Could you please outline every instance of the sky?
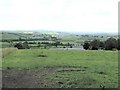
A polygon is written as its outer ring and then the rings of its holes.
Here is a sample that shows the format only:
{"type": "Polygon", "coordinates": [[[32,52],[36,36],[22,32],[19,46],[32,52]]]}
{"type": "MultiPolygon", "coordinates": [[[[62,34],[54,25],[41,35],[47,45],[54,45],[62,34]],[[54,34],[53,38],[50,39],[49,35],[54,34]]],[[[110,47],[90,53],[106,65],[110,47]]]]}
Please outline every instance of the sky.
{"type": "Polygon", "coordinates": [[[25,30],[30,30],[28,31],[37,30],[46,30],[57,31],[76,32],[118,32],[118,1],[120,0],[0,0],[0,31],[9,30],[16,30],[14,31],[20,30],[24,31],[25,30]]]}

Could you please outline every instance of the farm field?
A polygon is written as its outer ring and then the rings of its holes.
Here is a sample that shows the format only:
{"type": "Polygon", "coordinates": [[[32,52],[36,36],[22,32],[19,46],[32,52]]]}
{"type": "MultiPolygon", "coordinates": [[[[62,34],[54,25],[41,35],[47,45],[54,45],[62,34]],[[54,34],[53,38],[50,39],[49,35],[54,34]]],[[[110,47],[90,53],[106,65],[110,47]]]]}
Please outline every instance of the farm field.
{"type": "MultiPolygon", "coordinates": [[[[78,47],[83,45],[85,41],[90,42],[94,40],[95,39],[97,39],[104,42],[106,40],[111,37],[114,37],[116,40],[118,37],[118,35],[117,34],[113,35],[115,34],[106,34],[108,33],[104,34],[78,34],[79,33],[75,34],[62,32],[53,32],[51,31],[47,32],[1,32],[2,34],[2,40],[0,42],[0,46],[1,44],[3,48],[8,47],[14,47],[15,44],[21,42],[19,43],[24,43],[26,40],[28,43],[32,42],[30,43],[35,43],[33,44],[28,44],[29,46],[33,48],[39,46],[44,48],[44,47],[48,46],[48,49],[50,44],[44,44],[41,43],[44,43],[45,42],[50,43],[54,43],[59,42],[59,44],[65,44],[62,46],[66,46],[69,43],[70,44],[74,47],[78,47]],[[42,44],[40,46],[40,44],[38,46],[38,43],[40,43],[42,44]]],[[[61,45],[57,45],[60,46],[61,48],[61,45]]]]}
{"type": "Polygon", "coordinates": [[[98,50],[100,51],[94,50],[57,50],[37,49],[25,49],[19,50],[15,48],[3,48],[2,62],[3,76],[3,87],[12,88],[28,88],[26,87],[33,88],[117,88],[118,86],[118,51],[110,51],[98,50]]]}

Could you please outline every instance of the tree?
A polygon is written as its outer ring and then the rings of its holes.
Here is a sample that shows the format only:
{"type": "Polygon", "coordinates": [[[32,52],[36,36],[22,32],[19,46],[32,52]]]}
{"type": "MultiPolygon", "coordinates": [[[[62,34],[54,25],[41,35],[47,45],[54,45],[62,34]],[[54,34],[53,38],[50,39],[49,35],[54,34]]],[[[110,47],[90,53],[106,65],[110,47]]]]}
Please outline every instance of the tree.
{"type": "Polygon", "coordinates": [[[106,40],[105,43],[105,50],[111,50],[117,48],[117,40],[113,38],[110,38],[106,40]]]}
{"type": "Polygon", "coordinates": [[[87,42],[86,41],[83,45],[83,48],[86,50],[88,50],[90,46],[91,45],[87,42]]]}
{"type": "Polygon", "coordinates": [[[48,48],[47,47],[47,45],[44,45],[44,49],[48,48]]]}
{"type": "Polygon", "coordinates": [[[57,37],[51,37],[51,40],[55,41],[56,39],[57,41],[57,37]]]}
{"type": "Polygon", "coordinates": [[[28,46],[28,42],[27,41],[23,43],[20,42],[13,46],[16,47],[19,49],[29,49],[31,47],[28,46]]]}
{"type": "Polygon", "coordinates": [[[99,47],[102,49],[104,49],[105,45],[106,44],[102,41],[100,41],[99,47]]]}
{"type": "Polygon", "coordinates": [[[55,40],[57,41],[54,42],[58,45],[60,45],[60,41],[55,40]]]}
{"type": "Polygon", "coordinates": [[[22,41],[22,39],[23,38],[19,37],[19,41],[22,41]]]}
{"type": "Polygon", "coordinates": [[[38,44],[41,44],[39,41],[38,44]]]}
{"type": "Polygon", "coordinates": [[[70,43],[68,42],[67,46],[70,46],[70,43]]]}
{"type": "Polygon", "coordinates": [[[40,48],[42,46],[40,42],[38,42],[38,47],[40,48]]]}
{"type": "Polygon", "coordinates": [[[56,48],[58,45],[56,42],[55,44],[56,48]]]}
{"type": "Polygon", "coordinates": [[[94,40],[90,43],[92,51],[93,50],[98,50],[100,45],[100,40],[94,39],[96,40],[94,40]]]}
{"type": "Polygon", "coordinates": [[[72,48],[72,45],[70,45],[70,48],[72,48]]]}
{"type": "Polygon", "coordinates": [[[22,44],[23,43],[17,43],[17,44],[13,46],[16,47],[19,49],[25,49],[22,44]]]}
{"type": "Polygon", "coordinates": [[[27,41],[26,40],[23,44],[23,46],[25,49],[29,49],[30,48],[27,41]]]}

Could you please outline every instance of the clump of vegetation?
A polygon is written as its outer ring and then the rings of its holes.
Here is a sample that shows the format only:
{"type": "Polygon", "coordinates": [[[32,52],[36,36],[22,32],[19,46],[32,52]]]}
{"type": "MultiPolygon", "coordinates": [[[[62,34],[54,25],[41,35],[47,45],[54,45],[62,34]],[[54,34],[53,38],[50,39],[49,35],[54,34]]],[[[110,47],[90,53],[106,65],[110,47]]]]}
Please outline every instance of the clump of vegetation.
{"type": "Polygon", "coordinates": [[[13,46],[16,47],[19,49],[29,49],[30,48],[27,41],[23,43],[20,43],[20,42],[13,46]]]}
{"type": "Polygon", "coordinates": [[[41,54],[42,55],[38,55],[38,57],[47,57],[47,55],[41,54]]]}
{"type": "Polygon", "coordinates": [[[84,49],[87,50],[88,50],[90,46],[89,42],[85,42],[83,46],[84,49]]]}
{"type": "Polygon", "coordinates": [[[15,48],[2,48],[2,58],[3,58],[8,55],[13,53],[14,52],[18,50],[15,48]]]}
{"type": "Polygon", "coordinates": [[[115,38],[109,38],[105,41],[101,41],[97,39],[92,40],[94,41],[89,42],[85,41],[83,45],[83,48],[86,50],[96,50],[100,49],[105,50],[114,50],[112,49],[120,50],[120,39],[116,40],[115,38]]]}
{"type": "Polygon", "coordinates": [[[116,39],[112,38],[110,38],[106,40],[105,43],[105,50],[108,50],[117,49],[117,44],[118,44],[116,39]]]}

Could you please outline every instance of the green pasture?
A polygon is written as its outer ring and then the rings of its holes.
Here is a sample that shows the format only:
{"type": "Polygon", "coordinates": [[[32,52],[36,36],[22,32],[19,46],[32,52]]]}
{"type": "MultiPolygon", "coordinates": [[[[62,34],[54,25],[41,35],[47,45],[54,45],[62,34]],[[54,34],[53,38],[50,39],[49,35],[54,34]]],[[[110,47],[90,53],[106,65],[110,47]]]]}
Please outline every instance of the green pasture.
{"type": "Polygon", "coordinates": [[[19,39],[20,36],[12,34],[7,33],[3,33],[5,34],[2,34],[2,39],[9,39],[7,40],[14,39],[19,39]]]}
{"type": "Polygon", "coordinates": [[[4,44],[3,45],[7,44],[7,45],[11,43],[5,42],[0,42],[0,45],[4,44]]]}
{"type": "MultiPolygon", "coordinates": [[[[56,70],[52,73],[48,73],[47,75],[43,76],[43,78],[46,82],[50,82],[55,85],[59,85],[59,87],[64,88],[98,88],[102,87],[109,88],[117,88],[118,86],[118,52],[116,51],[94,51],[88,50],[90,51],[78,50],[55,50],[37,49],[19,50],[14,48],[10,49],[9,48],[7,49],[3,49],[3,54],[2,65],[3,69],[9,69],[7,68],[26,70],[43,70],[46,68],[51,69],[51,68],[56,70]],[[42,54],[45,57],[41,57],[42,54]]],[[[38,76],[39,78],[39,73],[38,76]]]]}

